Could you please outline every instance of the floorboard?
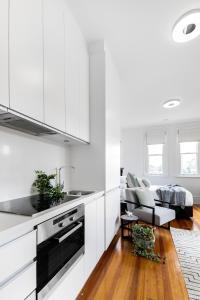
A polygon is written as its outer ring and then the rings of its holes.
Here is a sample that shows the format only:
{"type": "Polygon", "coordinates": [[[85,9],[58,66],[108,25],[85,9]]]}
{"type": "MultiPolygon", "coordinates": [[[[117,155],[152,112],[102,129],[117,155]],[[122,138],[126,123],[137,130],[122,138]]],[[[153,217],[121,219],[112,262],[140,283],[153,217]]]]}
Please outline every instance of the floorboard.
{"type": "MultiPolygon", "coordinates": [[[[180,267],[175,248],[169,231],[160,227],[156,231],[156,251],[166,258],[166,263],[164,264],[152,262],[144,258],[136,257],[132,254],[132,247],[131,242],[121,239],[120,234],[116,237],[109,249],[102,258],[76,300],[188,300],[188,296],[183,277],[180,267]]],[[[200,230],[200,206],[195,205],[194,208],[194,218],[191,220],[176,220],[170,224],[174,227],[191,230],[200,230]]]]}

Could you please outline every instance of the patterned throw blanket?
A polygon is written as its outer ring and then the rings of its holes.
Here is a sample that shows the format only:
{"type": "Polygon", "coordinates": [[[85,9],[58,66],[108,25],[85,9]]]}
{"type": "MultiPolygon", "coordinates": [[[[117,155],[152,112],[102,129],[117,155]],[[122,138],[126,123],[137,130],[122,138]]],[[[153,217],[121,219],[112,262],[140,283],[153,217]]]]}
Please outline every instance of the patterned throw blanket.
{"type": "Polygon", "coordinates": [[[169,202],[171,204],[179,206],[185,206],[186,194],[185,190],[180,186],[176,185],[165,185],[167,186],[163,186],[157,189],[156,192],[158,196],[161,201],[169,202]]]}

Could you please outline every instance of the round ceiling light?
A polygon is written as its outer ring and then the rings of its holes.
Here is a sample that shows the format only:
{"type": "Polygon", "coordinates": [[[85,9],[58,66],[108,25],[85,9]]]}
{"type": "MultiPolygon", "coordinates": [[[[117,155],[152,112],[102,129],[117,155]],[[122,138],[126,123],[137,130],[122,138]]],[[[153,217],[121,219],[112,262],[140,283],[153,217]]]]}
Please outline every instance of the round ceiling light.
{"type": "Polygon", "coordinates": [[[173,33],[172,34],[174,41],[180,43],[189,41],[195,38],[199,35],[200,35],[200,10],[194,10],[190,11],[181,17],[176,23],[173,29],[173,33]]]}
{"type": "Polygon", "coordinates": [[[163,107],[168,109],[176,107],[180,105],[181,101],[178,99],[171,99],[173,100],[168,100],[163,103],[163,107]]]}

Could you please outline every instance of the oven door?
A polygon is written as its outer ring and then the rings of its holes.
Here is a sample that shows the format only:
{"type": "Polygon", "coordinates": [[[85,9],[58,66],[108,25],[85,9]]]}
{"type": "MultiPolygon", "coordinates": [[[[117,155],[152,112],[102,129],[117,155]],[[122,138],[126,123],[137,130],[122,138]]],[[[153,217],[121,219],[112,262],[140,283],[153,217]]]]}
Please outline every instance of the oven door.
{"type": "Polygon", "coordinates": [[[38,245],[37,252],[37,289],[38,299],[43,299],[48,292],[70,267],[76,261],[78,257],[84,253],[84,216],[75,222],[63,229],[58,233],[47,240],[38,245]]]}

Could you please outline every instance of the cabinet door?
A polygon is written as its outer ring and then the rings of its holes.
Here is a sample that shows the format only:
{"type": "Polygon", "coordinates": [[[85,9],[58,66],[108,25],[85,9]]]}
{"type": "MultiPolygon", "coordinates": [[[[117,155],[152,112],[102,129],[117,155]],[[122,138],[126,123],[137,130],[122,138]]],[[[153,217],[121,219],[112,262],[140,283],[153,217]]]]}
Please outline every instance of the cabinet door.
{"type": "Polygon", "coordinates": [[[75,300],[84,284],[85,280],[84,273],[84,256],[82,256],[79,261],[74,264],[70,270],[66,273],[49,293],[49,295],[44,299],[53,300],[75,300]]]}
{"type": "Polygon", "coordinates": [[[96,209],[96,201],[92,201],[85,206],[85,275],[86,279],[88,278],[95,267],[97,262],[97,250],[96,252],[97,246],[97,230],[96,209]]]}
{"type": "Polygon", "coordinates": [[[80,44],[80,53],[79,57],[80,67],[80,114],[80,138],[85,141],[89,142],[89,60],[87,48],[86,43],[83,37],[81,37],[80,44]]]}
{"type": "Polygon", "coordinates": [[[118,230],[120,225],[120,191],[118,188],[106,193],[105,200],[106,223],[106,249],[108,248],[110,244],[118,230]]]}
{"type": "Polygon", "coordinates": [[[36,292],[35,291],[29,295],[25,300],[36,300],[36,292]]]}
{"type": "Polygon", "coordinates": [[[36,257],[36,231],[33,231],[19,238],[15,239],[15,240],[0,247],[0,284],[5,281],[10,277],[12,276],[29,263],[36,257]],[[26,249],[26,251],[23,250],[26,249]]]}
{"type": "Polygon", "coordinates": [[[97,216],[96,220],[97,226],[97,260],[99,260],[104,252],[105,248],[105,224],[104,226],[105,221],[104,214],[105,216],[104,207],[105,209],[104,205],[105,201],[104,197],[100,197],[102,198],[97,199],[96,206],[97,204],[97,216]]]}
{"type": "Polygon", "coordinates": [[[0,299],[3,300],[13,299],[17,300],[21,300],[26,298],[32,292],[36,289],[36,263],[34,262],[25,269],[13,277],[0,288],[0,299]]]}
{"type": "Polygon", "coordinates": [[[79,103],[80,95],[80,91],[79,86],[80,82],[79,63],[79,38],[80,40],[79,34],[78,27],[70,11],[66,7],[65,14],[65,88],[66,110],[66,132],[78,138],[80,134],[80,101],[79,103]]]}
{"type": "Polygon", "coordinates": [[[8,0],[1,0],[0,3],[0,38],[1,42],[0,53],[0,104],[4,105],[8,107],[9,105],[9,98],[8,77],[8,0]]]}
{"type": "Polygon", "coordinates": [[[44,0],[44,119],[45,123],[56,128],[65,132],[65,83],[64,74],[65,70],[64,61],[65,54],[64,53],[64,41],[65,37],[64,30],[64,5],[63,0],[44,0]]]}
{"type": "Polygon", "coordinates": [[[42,40],[43,38],[42,15],[42,0],[10,0],[10,107],[15,110],[42,122],[43,120],[43,44],[42,40]]]}

